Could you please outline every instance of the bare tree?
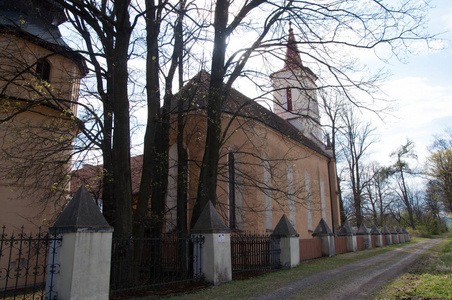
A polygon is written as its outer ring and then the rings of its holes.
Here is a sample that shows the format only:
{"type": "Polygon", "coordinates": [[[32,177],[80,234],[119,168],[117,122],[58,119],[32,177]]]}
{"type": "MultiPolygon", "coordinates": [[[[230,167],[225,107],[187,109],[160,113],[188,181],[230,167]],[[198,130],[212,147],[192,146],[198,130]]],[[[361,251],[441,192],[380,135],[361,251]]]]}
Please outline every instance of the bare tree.
{"type": "MultiPolygon", "coordinates": [[[[340,149],[338,143],[340,133],[341,135],[341,130],[343,130],[343,119],[341,116],[343,112],[346,107],[346,103],[344,99],[338,95],[332,96],[331,93],[328,93],[324,90],[319,90],[320,96],[322,101],[321,106],[327,119],[327,122],[324,126],[326,132],[327,140],[327,145],[331,147],[333,154],[333,159],[337,162],[335,163],[340,163],[342,157],[340,149]]],[[[340,209],[341,223],[347,222],[347,217],[345,213],[341,187],[340,183],[341,181],[339,174],[336,174],[338,185],[339,200],[340,204],[340,209]]]]}
{"type": "Polygon", "coordinates": [[[69,1],[57,0],[69,12],[71,23],[83,39],[85,48],[85,52],[92,66],[96,79],[96,90],[102,102],[102,131],[99,143],[101,146],[103,162],[103,191],[104,213],[108,221],[115,226],[115,237],[129,237],[132,233],[132,191],[131,182],[130,151],[131,139],[130,135],[129,94],[129,72],[128,68],[129,48],[133,29],[137,22],[138,15],[130,21],[131,0],[110,2],[106,1],[91,1],[87,3],[76,1],[69,1]]]}
{"type": "Polygon", "coordinates": [[[364,191],[365,187],[369,184],[369,180],[364,177],[364,159],[369,147],[375,142],[373,135],[375,129],[370,123],[360,120],[354,111],[351,109],[342,115],[344,124],[343,140],[341,140],[341,149],[345,158],[347,166],[347,177],[353,200],[354,212],[358,228],[363,220],[362,210],[364,191]]]}
{"type": "Polygon", "coordinates": [[[377,162],[372,162],[367,168],[366,172],[369,184],[365,188],[365,208],[369,210],[373,219],[373,223],[381,227],[384,225],[385,215],[389,214],[388,213],[388,209],[393,201],[391,193],[389,178],[389,169],[385,167],[381,167],[377,162]]]}
{"type": "Polygon", "coordinates": [[[412,228],[415,229],[415,223],[414,200],[413,194],[408,185],[408,177],[412,174],[414,174],[408,163],[407,159],[414,158],[418,158],[414,152],[414,143],[410,140],[406,140],[408,141],[391,154],[391,156],[396,158],[396,162],[392,165],[391,170],[391,174],[395,176],[396,184],[396,188],[395,190],[398,195],[399,201],[403,204],[407,211],[409,216],[409,223],[412,228]]]}

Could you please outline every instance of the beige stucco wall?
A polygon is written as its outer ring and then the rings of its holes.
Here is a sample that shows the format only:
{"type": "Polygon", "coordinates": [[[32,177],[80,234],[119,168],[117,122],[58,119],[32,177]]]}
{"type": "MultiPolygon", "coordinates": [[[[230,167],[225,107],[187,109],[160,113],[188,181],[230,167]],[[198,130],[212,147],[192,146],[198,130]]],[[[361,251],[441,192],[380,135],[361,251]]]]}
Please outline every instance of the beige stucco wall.
{"type": "Polygon", "coordinates": [[[51,52],[46,49],[12,35],[0,34],[0,174],[0,225],[6,225],[9,231],[15,231],[23,225],[28,232],[35,232],[37,226],[50,226],[66,201],[67,185],[58,183],[67,183],[65,176],[70,169],[73,139],[79,128],[74,115],[67,114],[71,110],[75,115],[80,73],[76,64],[66,57],[51,52]],[[33,74],[36,68],[34,64],[38,58],[46,58],[51,66],[49,83],[37,81],[33,74]]]}
{"type": "MultiPolygon", "coordinates": [[[[70,157],[72,149],[72,142],[77,130],[77,124],[71,119],[64,116],[59,112],[48,107],[38,106],[29,111],[22,112],[6,122],[0,123],[0,204],[2,208],[0,212],[1,225],[5,225],[10,229],[25,226],[27,230],[34,230],[38,226],[51,226],[57,215],[66,201],[68,180],[66,176],[70,170],[70,157]]],[[[0,106],[0,119],[8,116],[11,112],[11,107],[0,106]]],[[[3,105],[8,101],[1,98],[3,105]]]]}
{"type": "MultiPolygon", "coordinates": [[[[291,164],[293,171],[293,196],[295,207],[295,228],[302,238],[312,238],[312,231],[308,230],[308,213],[306,201],[305,173],[309,173],[312,204],[312,230],[316,227],[322,217],[320,182],[323,181],[324,213],[328,226],[333,227],[331,207],[331,191],[336,189],[335,176],[329,176],[328,172],[335,169],[329,166],[329,158],[314,151],[259,122],[240,118],[234,120],[228,132],[234,133],[226,138],[220,152],[220,162],[218,179],[217,200],[216,209],[228,225],[228,180],[227,155],[228,151],[236,152],[236,160],[238,172],[236,180],[240,182],[239,192],[241,193],[239,201],[243,201],[242,209],[243,223],[237,227],[243,231],[266,232],[266,221],[264,183],[264,158],[266,158],[271,166],[272,210],[272,228],[274,228],[284,213],[290,220],[290,206],[288,193],[289,187],[287,177],[287,163],[291,164]],[[331,189],[329,180],[333,180],[331,189]]],[[[192,114],[187,122],[184,142],[188,149],[190,162],[189,189],[189,207],[193,207],[196,197],[199,168],[203,153],[205,126],[205,117],[201,114],[196,115],[192,114]]],[[[333,210],[338,209],[338,197],[334,194],[333,201],[333,210]]],[[[222,125],[224,129],[230,120],[226,114],[222,125]]],[[[335,223],[341,220],[335,217],[335,223]]],[[[236,215],[240,218],[239,209],[236,215]]],[[[340,214],[335,211],[335,216],[340,214]]]]}

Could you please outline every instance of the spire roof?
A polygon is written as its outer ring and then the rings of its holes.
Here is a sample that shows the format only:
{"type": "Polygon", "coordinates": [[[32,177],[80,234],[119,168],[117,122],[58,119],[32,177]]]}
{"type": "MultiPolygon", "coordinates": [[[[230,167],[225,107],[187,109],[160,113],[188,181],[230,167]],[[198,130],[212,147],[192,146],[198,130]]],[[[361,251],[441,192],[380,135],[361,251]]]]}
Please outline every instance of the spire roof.
{"type": "Polygon", "coordinates": [[[286,48],[286,54],[284,60],[284,67],[280,70],[270,75],[271,78],[276,74],[280,72],[285,72],[289,70],[292,72],[300,70],[304,73],[304,76],[310,76],[313,81],[317,81],[317,76],[307,67],[304,66],[300,57],[298,48],[294,33],[290,22],[289,24],[289,34],[287,43],[286,48]]]}
{"type": "Polygon", "coordinates": [[[290,70],[301,68],[303,68],[301,59],[299,55],[298,49],[292,27],[291,28],[291,23],[289,23],[289,35],[288,39],[287,46],[284,69],[292,69],[290,70]]]}

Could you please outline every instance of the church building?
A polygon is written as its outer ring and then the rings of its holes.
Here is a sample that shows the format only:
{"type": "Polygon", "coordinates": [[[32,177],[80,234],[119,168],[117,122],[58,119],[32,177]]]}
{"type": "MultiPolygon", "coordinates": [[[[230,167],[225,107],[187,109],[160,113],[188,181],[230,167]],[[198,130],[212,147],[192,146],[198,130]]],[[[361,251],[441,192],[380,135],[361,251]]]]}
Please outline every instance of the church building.
{"type": "MultiPolygon", "coordinates": [[[[322,218],[326,221],[329,227],[335,229],[340,227],[338,189],[336,177],[336,166],[332,152],[322,141],[322,135],[317,97],[316,76],[309,68],[303,65],[300,58],[292,29],[290,28],[284,68],[270,75],[274,89],[274,104],[272,112],[236,90],[232,89],[223,108],[222,129],[223,142],[220,152],[219,171],[216,208],[227,225],[234,231],[271,232],[284,213],[302,238],[310,238],[314,229],[322,218]]],[[[188,82],[176,96],[184,100],[185,127],[184,142],[188,157],[188,217],[195,202],[199,172],[202,159],[205,140],[207,98],[210,76],[206,71],[202,71],[188,82]]],[[[170,162],[169,180],[166,207],[166,231],[170,232],[175,228],[177,217],[176,201],[177,147],[175,140],[176,125],[175,123],[169,152],[170,162]]],[[[172,111],[176,116],[177,108],[175,103],[172,111]]]]}

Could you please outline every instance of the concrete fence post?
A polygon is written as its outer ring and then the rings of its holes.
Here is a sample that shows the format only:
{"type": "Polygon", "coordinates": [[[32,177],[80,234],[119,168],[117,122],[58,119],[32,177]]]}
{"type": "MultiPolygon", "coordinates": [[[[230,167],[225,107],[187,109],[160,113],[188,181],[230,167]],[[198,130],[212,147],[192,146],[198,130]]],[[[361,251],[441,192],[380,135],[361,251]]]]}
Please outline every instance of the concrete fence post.
{"type": "Polygon", "coordinates": [[[400,243],[405,243],[405,238],[404,234],[399,226],[397,226],[396,231],[398,235],[399,244],[400,243]]]}
{"type": "Polygon", "coordinates": [[[281,266],[284,268],[292,268],[300,264],[300,260],[299,239],[299,235],[285,215],[283,215],[274,230],[272,236],[280,237],[280,250],[281,248],[280,258],[281,266]]]}
{"type": "Polygon", "coordinates": [[[389,229],[390,234],[391,232],[392,242],[394,244],[399,243],[399,241],[398,234],[396,230],[392,225],[389,229]]]}
{"type": "Polygon", "coordinates": [[[405,241],[407,242],[411,241],[410,240],[409,232],[406,230],[405,226],[402,230],[402,231],[405,235],[405,241]]]}
{"type": "Polygon", "coordinates": [[[203,263],[202,264],[205,280],[216,285],[232,280],[231,247],[230,233],[231,231],[225,224],[214,207],[211,201],[209,201],[203,210],[191,233],[204,236],[203,259],[203,263]]]}
{"type": "Polygon", "coordinates": [[[392,243],[392,237],[390,232],[386,225],[384,225],[381,232],[384,237],[386,240],[386,245],[391,245],[392,243]]]}
{"type": "Polygon", "coordinates": [[[314,232],[312,236],[316,238],[320,238],[322,241],[322,256],[327,256],[331,257],[335,255],[334,235],[324,219],[322,218],[319,223],[314,232]]]}
{"type": "Polygon", "coordinates": [[[378,229],[376,225],[374,224],[370,232],[371,235],[375,237],[375,247],[382,247],[383,245],[383,238],[381,233],[378,229]]]}
{"type": "Polygon", "coordinates": [[[347,240],[347,251],[352,252],[356,252],[357,250],[357,245],[356,236],[352,229],[350,224],[348,223],[350,222],[345,222],[343,226],[341,228],[338,234],[338,236],[345,236],[347,240]]]}
{"type": "Polygon", "coordinates": [[[49,231],[51,234],[62,236],[62,243],[59,249],[58,258],[59,271],[53,274],[54,291],[58,300],[81,299],[109,299],[110,281],[111,249],[113,228],[109,226],[99,209],[84,186],[82,186],[77,192],[49,231]]]}
{"type": "Polygon", "coordinates": [[[364,248],[367,249],[371,249],[372,247],[372,242],[371,235],[368,229],[365,225],[366,224],[362,223],[356,235],[363,236],[364,240],[364,248]]]}

